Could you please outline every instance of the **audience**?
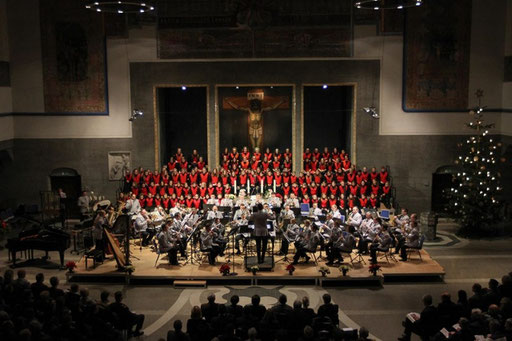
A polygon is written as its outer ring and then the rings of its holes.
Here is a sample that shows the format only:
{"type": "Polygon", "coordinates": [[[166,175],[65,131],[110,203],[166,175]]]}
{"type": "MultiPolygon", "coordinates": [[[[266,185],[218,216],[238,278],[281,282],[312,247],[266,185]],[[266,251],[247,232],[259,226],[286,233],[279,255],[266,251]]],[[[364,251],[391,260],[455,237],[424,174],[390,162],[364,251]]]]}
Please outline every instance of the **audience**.
{"type": "Polygon", "coordinates": [[[511,281],[512,272],[502,277],[501,285],[496,279],[489,279],[488,288],[484,288],[476,282],[472,287],[473,294],[468,300],[466,291],[459,289],[457,303],[452,302],[450,294],[446,292],[441,295],[441,302],[434,308],[431,295],[424,295],[423,300],[424,308],[419,317],[409,313],[403,323],[405,330],[399,340],[407,341],[411,339],[411,333],[417,334],[423,340],[432,340],[437,341],[441,340],[472,341],[478,339],[489,341],[489,340],[512,341],[512,299],[511,281]]]}

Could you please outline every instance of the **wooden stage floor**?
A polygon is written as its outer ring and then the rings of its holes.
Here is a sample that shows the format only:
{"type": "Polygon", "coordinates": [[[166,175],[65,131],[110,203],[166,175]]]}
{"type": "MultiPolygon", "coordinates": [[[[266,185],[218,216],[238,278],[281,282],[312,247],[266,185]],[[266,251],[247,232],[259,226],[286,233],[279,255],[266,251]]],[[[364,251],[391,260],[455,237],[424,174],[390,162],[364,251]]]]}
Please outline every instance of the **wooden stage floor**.
{"type": "MultiPolygon", "coordinates": [[[[327,260],[319,259],[317,267],[311,259],[308,264],[301,264],[295,265],[295,271],[292,277],[285,269],[288,263],[280,261],[284,256],[274,256],[276,261],[273,271],[259,271],[255,276],[250,272],[245,270],[243,256],[235,256],[235,269],[238,275],[234,276],[221,276],[219,269],[222,264],[228,261],[228,257],[217,257],[217,264],[213,266],[209,265],[207,259],[200,263],[196,261],[192,264],[188,263],[184,265],[185,259],[179,258],[180,266],[169,265],[167,255],[161,255],[155,267],[156,253],[149,247],[144,247],[141,251],[138,245],[133,245],[131,261],[135,269],[129,278],[131,282],[143,283],[144,281],[165,280],[170,283],[174,280],[205,280],[209,282],[215,282],[244,280],[254,284],[275,281],[311,281],[318,285],[320,280],[369,281],[391,277],[406,277],[413,278],[438,277],[442,278],[445,273],[444,268],[431,258],[425,250],[421,250],[422,260],[420,260],[417,253],[413,253],[407,262],[389,260],[389,264],[384,258],[380,258],[378,263],[381,267],[377,279],[368,272],[369,256],[362,256],[366,264],[354,262],[347,276],[343,278],[338,265],[329,268],[331,272],[323,278],[318,270],[327,260]]],[[[98,264],[94,269],[92,260],[88,260],[88,269],[86,269],[84,256],[77,264],[77,268],[74,273],[70,275],[70,280],[81,281],[107,282],[128,277],[125,272],[118,271],[115,259],[109,255],[103,264],[98,264]]],[[[344,264],[350,264],[348,257],[344,256],[344,264]]],[[[288,258],[291,263],[293,254],[289,254],[288,258]]],[[[321,254],[317,251],[317,257],[321,254]]],[[[353,253],[354,260],[356,255],[353,253]]]]}

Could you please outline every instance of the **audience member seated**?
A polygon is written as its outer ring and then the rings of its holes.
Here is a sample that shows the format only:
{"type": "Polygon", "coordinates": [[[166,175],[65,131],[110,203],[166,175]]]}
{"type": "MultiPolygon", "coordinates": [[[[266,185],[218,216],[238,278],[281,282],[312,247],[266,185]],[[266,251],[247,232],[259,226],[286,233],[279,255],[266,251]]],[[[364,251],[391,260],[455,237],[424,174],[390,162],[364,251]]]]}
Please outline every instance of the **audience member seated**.
{"type": "Polygon", "coordinates": [[[167,341],[189,341],[191,340],[190,336],[182,331],[182,321],[180,320],[176,320],[173,324],[174,330],[172,331],[168,331],[167,336],[167,341]]]}
{"type": "Polygon", "coordinates": [[[115,302],[110,304],[109,309],[115,314],[119,320],[120,326],[119,324],[120,329],[127,329],[129,335],[138,336],[142,335],[144,331],[141,331],[144,322],[145,316],[142,314],[138,314],[134,313],[122,302],[123,296],[122,292],[118,291],[114,294],[115,302]],[[135,327],[135,330],[132,328],[135,327]]]}

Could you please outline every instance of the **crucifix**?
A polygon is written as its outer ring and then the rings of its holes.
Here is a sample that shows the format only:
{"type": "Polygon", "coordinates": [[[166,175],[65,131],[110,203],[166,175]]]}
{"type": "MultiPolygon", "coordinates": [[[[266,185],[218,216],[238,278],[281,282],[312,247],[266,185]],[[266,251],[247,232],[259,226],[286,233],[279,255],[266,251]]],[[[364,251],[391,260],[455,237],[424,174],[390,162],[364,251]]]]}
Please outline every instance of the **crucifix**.
{"type": "Polygon", "coordinates": [[[248,112],[248,134],[251,146],[253,150],[260,149],[263,137],[263,113],[280,108],[281,109],[288,109],[289,105],[287,96],[267,96],[266,98],[263,89],[252,89],[247,92],[247,98],[243,97],[225,97],[223,100],[223,109],[233,109],[248,112]]]}

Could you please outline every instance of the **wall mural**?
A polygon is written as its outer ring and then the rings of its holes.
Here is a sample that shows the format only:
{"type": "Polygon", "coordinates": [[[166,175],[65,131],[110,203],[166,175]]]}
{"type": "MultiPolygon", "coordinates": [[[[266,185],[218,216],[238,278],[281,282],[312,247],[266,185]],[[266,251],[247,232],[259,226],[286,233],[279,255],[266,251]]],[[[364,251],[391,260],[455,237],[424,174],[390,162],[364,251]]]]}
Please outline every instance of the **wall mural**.
{"type": "Polygon", "coordinates": [[[158,34],[158,57],[165,59],[192,58],[242,58],[265,57],[347,57],[352,55],[352,6],[350,2],[289,0],[278,1],[268,0],[253,1],[249,0],[220,0],[207,4],[200,0],[176,1],[171,4],[159,3],[158,34]]]}
{"type": "Polygon", "coordinates": [[[106,61],[105,41],[102,16],[85,9],[81,0],[48,0],[40,2],[41,34],[45,111],[53,113],[107,113],[106,94],[106,79],[105,75],[106,61]]]}
{"type": "Polygon", "coordinates": [[[404,45],[404,82],[403,105],[404,111],[463,111],[467,109],[468,99],[470,47],[471,13],[471,2],[465,1],[454,1],[430,0],[420,7],[408,9],[406,17],[406,23],[404,45]]]}

